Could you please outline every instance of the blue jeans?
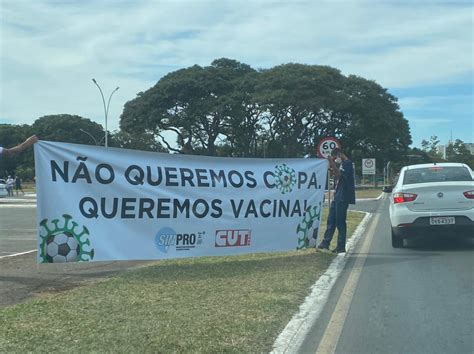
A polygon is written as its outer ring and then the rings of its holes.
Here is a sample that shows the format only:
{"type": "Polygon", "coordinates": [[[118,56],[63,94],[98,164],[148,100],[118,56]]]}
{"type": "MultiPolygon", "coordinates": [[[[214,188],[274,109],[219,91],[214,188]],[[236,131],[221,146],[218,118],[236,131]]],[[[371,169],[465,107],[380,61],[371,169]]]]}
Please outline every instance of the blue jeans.
{"type": "Polygon", "coordinates": [[[345,249],[347,229],[346,220],[347,215],[348,203],[344,202],[337,201],[333,201],[331,204],[327,221],[327,228],[320,246],[328,248],[331,242],[333,236],[336,229],[338,230],[338,234],[337,249],[345,249]]]}

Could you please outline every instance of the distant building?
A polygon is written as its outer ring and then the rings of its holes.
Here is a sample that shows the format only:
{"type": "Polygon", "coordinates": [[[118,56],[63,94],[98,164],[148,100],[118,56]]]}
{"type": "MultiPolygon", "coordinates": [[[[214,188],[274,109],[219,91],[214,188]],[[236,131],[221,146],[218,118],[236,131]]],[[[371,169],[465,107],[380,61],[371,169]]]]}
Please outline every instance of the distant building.
{"type": "Polygon", "coordinates": [[[441,155],[443,159],[446,159],[446,149],[447,145],[438,145],[437,147],[438,151],[441,155]]]}
{"type": "Polygon", "coordinates": [[[465,145],[468,149],[473,156],[474,154],[474,143],[465,143],[465,145]]]}
{"type": "MultiPolygon", "coordinates": [[[[437,147],[438,151],[441,155],[443,159],[446,159],[446,150],[448,146],[453,143],[449,142],[448,145],[438,145],[437,147]]],[[[463,143],[473,156],[474,154],[474,143],[463,143]]]]}

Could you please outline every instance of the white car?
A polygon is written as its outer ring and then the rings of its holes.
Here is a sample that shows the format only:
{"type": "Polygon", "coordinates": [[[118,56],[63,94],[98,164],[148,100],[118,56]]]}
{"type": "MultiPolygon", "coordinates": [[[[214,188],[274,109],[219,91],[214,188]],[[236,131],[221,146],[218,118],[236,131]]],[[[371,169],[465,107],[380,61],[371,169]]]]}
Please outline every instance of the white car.
{"type": "Polygon", "coordinates": [[[392,232],[392,246],[396,248],[403,247],[403,240],[413,236],[421,231],[425,234],[435,231],[447,231],[452,229],[460,234],[474,237],[474,188],[473,175],[469,166],[459,163],[433,163],[407,166],[401,169],[399,177],[392,191],[389,210],[392,232]]]}
{"type": "Polygon", "coordinates": [[[2,179],[0,179],[0,198],[3,197],[9,196],[8,195],[8,193],[6,187],[6,181],[2,179]]]}

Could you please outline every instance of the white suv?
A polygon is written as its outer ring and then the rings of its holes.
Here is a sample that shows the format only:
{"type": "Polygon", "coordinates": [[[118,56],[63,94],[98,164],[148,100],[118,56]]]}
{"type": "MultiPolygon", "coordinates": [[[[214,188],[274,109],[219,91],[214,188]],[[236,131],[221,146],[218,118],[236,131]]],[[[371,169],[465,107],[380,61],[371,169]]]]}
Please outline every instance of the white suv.
{"type": "Polygon", "coordinates": [[[433,163],[407,166],[402,168],[398,179],[392,191],[389,208],[392,233],[392,246],[396,248],[403,247],[403,240],[412,236],[419,231],[429,232],[434,231],[445,231],[452,229],[468,236],[474,237],[474,190],[473,173],[467,165],[459,163],[433,163]]]}

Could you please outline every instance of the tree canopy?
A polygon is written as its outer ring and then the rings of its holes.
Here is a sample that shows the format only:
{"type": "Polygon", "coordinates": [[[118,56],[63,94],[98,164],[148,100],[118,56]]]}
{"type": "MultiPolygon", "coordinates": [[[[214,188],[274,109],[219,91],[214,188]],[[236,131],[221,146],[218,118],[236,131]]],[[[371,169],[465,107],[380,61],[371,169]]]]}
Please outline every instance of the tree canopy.
{"type": "Polygon", "coordinates": [[[248,65],[231,59],[222,58],[213,61],[210,66],[203,67],[196,65],[170,73],[158,81],[155,85],[126,104],[120,119],[120,126],[123,131],[136,134],[146,134],[164,145],[168,150],[181,153],[234,156],[296,157],[315,153],[315,148],[319,140],[327,136],[334,136],[340,139],[345,150],[356,158],[369,156],[388,161],[407,153],[411,140],[408,123],[399,108],[396,98],[375,82],[353,75],[346,77],[339,70],[327,66],[309,65],[291,63],[264,70],[255,70],[248,65]]]}

